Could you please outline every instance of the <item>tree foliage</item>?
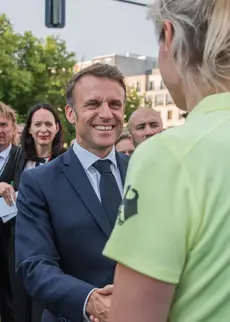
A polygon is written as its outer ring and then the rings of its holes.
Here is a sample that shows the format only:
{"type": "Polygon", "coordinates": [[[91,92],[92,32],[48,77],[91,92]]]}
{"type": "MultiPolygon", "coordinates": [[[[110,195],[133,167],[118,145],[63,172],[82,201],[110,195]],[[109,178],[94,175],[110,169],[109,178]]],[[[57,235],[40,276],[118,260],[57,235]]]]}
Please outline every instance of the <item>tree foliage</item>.
{"type": "Polygon", "coordinates": [[[132,87],[128,86],[127,89],[127,97],[125,111],[125,122],[129,122],[128,121],[132,113],[137,109],[143,106],[151,106],[152,104],[153,103],[149,101],[144,94],[140,94],[135,87],[132,87]]]}
{"type": "MultiPolygon", "coordinates": [[[[7,17],[3,13],[0,17],[0,100],[12,106],[17,112],[20,121],[23,121],[29,108],[38,102],[47,102],[51,104],[60,111],[62,111],[65,104],[64,95],[65,87],[68,81],[71,77],[73,73],[73,67],[76,62],[75,54],[67,50],[65,42],[58,37],[50,36],[44,40],[36,37],[30,32],[26,32],[22,35],[15,32],[12,25],[7,17]]],[[[67,132],[67,139],[69,140],[73,132],[72,127],[64,121],[67,132]]],[[[59,111],[61,119],[64,120],[63,112],[59,111]]]]}

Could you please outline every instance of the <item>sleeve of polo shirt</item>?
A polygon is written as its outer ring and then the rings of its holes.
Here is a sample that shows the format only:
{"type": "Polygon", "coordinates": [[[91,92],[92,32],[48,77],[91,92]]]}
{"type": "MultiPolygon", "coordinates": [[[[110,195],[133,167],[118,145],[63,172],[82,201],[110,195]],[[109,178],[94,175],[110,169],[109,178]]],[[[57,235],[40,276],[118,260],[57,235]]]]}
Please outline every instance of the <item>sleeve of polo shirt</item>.
{"type": "Polygon", "coordinates": [[[188,174],[182,160],[163,140],[161,134],[141,144],[134,153],[131,159],[129,166],[125,185],[123,201],[119,211],[117,223],[105,248],[103,254],[108,257],[130,268],[143,274],[162,281],[174,284],[178,283],[182,271],[186,260],[186,255],[191,242],[191,217],[195,207],[195,200],[188,174]]]}

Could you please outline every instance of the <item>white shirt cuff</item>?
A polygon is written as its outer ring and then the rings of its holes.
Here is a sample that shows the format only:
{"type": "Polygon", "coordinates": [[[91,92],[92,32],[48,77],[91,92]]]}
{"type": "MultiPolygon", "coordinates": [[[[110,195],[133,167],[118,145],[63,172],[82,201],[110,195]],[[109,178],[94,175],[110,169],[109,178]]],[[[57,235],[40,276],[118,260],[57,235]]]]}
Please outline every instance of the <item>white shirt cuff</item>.
{"type": "Polygon", "coordinates": [[[86,308],[88,301],[89,298],[93,291],[94,291],[98,288],[94,288],[88,295],[85,301],[83,309],[83,322],[90,322],[90,320],[87,315],[86,312],[86,308]]]}

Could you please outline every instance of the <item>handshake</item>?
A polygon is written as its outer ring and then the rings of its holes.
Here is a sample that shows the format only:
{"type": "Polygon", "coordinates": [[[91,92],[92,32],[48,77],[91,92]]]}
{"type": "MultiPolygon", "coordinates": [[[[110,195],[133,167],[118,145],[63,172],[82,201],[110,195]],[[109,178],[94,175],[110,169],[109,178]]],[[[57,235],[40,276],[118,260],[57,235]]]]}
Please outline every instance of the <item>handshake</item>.
{"type": "Polygon", "coordinates": [[[88,300],[86,307],[86,312],[89,317],[90,317],[90,321],[95,322],[107,322],[110,308],[113,290],[114,285],[108,285],[101,289],[97,289],[92,292],[88,300]]]}

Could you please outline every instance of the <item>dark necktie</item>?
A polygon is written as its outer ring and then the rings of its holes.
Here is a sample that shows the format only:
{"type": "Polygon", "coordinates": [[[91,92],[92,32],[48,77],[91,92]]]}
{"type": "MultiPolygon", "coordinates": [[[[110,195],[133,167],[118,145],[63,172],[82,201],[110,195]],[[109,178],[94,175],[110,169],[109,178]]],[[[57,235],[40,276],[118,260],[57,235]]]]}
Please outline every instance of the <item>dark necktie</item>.
{"type": "Polygon", "coordinates": [[[109,218],[112,228],[115,224],[116,218],[117,218],[118,210],[119,207],[121,202],[121,196],[116,180],[111,171],[111,170],[110,166],[111,162],[110,160],[97,160],[93,165],[101,175],[99,186],[100,190],[101,200],[102,205],[106,213],[109,218]]]}

